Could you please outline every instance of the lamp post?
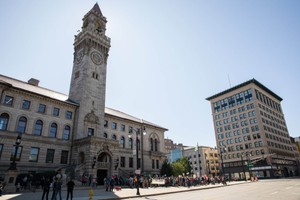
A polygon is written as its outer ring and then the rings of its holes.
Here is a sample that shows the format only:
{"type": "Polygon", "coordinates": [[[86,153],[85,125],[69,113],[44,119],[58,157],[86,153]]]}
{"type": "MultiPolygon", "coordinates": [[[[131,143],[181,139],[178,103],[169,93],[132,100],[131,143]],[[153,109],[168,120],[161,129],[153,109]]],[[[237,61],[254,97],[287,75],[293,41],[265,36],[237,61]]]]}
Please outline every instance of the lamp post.
{"type": "Polygon", "coordinates": [[[17,165],[16,160],[17,154],[19,146],[21,142],[21,135],[18,135],[16,139],[15,145],[16,143],[14,155],[12,163],[10,163],[10,166],[8,170],[16,170],[16,163],[17,165]]]}
{"type": "Polygon", "coordinates": [[[92,169],[94,169],[95,165],[97,160],[96,161],[96,156],[93,157],[92,169]]]}
{"type": "MultiPolygon", "coordinates": [[[[136,171],[137,181],[136,185],[137,189],[137,191],[136,195],[140,195],[139,188],[139,176],[141,173],[141,171],[139,170],[139,166],[140,162],[139,164],[138,152],[139,154],[138,149],[139,145],[138,140],[138,136],[140,133],[140,129],[134,129],[132,128],[130,129],[135,131],[136,135],[136,165],[137,169],[136,171]]],[[[145,136],[146,132],[145,129],[144,127],[143,133],[145,136]]],[[[128,136],[131,137],[131,135],[128,136]]],[[[129,131],[131,132],[133,131],[129,131]]]]}

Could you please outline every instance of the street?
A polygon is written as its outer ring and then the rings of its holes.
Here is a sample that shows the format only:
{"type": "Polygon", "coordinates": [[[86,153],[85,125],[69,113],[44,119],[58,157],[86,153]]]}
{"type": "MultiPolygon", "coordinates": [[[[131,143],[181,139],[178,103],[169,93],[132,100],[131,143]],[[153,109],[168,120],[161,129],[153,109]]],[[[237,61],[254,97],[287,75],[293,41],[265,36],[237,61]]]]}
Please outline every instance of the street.
{"type": "Polygon", "coordinates": [[[136,198],[130,198],[137,200],[141,199],[154,200],[172,200],[176,199],[185,200],[194,200],[198,199],[205,200],[264,200],[300,200],[300,179],[277,179],[273,180],[264,180],[256,182],[231,186],[227,187],[221,187],[212,189],[204,190],[199,190],[188,192],[184,192],[165,195],[154,196],[150,197],[136,198]]]}
{"type": "MultiPolygon", "coordinates": [[[[191,188],[183,187],[171,187],[145,188],[141,188],[141,197],[136,197],[136,189],[124,188],[120,191],[106,192],[103,187],[99,187],[93,191],[93,200],[106,199],[121,199],[150,200],[172,200],[176,199],[185,200],[194,200],[198,199],[205,200],[261,200],[300,200],[300,179],[283,179],[261,180],[257,182],[229,182],[227,187],[220,184],[203,186],[189,187],[191,188]]],[[[9,200],[7,199],[16,200],[40,200],[42,195],[41,189],[35,192],[29,192],[3,195],[0,200],[9,200]]],[[[89,200],[89,188],[85,187],[77,186],[74,191],[74,196],[73,200],[89,200]]],[[[62,190],[62,196],[64,200],[66,199],[66,190],[62,190]]],[[[49,195],[51,198],[52,192],[49,195]]]]}

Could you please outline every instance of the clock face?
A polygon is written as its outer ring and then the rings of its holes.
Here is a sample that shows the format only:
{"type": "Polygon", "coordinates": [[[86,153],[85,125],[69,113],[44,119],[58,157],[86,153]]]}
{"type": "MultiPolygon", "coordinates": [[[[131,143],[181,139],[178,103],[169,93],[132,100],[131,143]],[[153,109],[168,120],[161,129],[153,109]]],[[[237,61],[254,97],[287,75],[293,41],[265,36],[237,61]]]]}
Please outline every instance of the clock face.
{"type": "Polygon", "coordinates": [[[77,64],[81,62],[84,55],[84,53],[82,49],[80,50],[76,53],[75,61],[77,64]]]}
{"type": "Polygon", "coordinates": [[[103,57],[99,52],[93,51],[91,54],[91,58],[93,62],[97,65],[101,65],[103,62],[103,57]]]}

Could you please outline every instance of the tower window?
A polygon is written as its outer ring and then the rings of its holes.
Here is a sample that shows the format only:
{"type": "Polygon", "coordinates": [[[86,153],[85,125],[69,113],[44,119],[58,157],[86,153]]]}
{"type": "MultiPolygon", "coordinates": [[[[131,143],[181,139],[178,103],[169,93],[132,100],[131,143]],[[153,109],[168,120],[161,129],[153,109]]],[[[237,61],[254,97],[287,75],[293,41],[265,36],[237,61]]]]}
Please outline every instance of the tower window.
{"type": "Polygon", "coordinates": [[[77,71],[76,73],[75,71],[75,75],[74,79],[77,79],[79,76],[79,71],[77,71]]]}

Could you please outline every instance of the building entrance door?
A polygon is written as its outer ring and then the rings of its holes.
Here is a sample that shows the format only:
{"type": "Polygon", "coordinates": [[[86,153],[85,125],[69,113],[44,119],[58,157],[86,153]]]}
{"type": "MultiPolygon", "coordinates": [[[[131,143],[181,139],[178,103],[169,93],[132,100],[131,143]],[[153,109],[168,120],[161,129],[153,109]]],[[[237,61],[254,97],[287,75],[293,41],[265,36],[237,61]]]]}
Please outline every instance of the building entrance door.
{"type": "Polygon", "coordinates": [[[99,169],[98,171],[97,169],[97,180],[99,185],[104,185],[104,178],[107,178],[108,173],[107,175],[107,170],[103,169],[99,169]]]}

